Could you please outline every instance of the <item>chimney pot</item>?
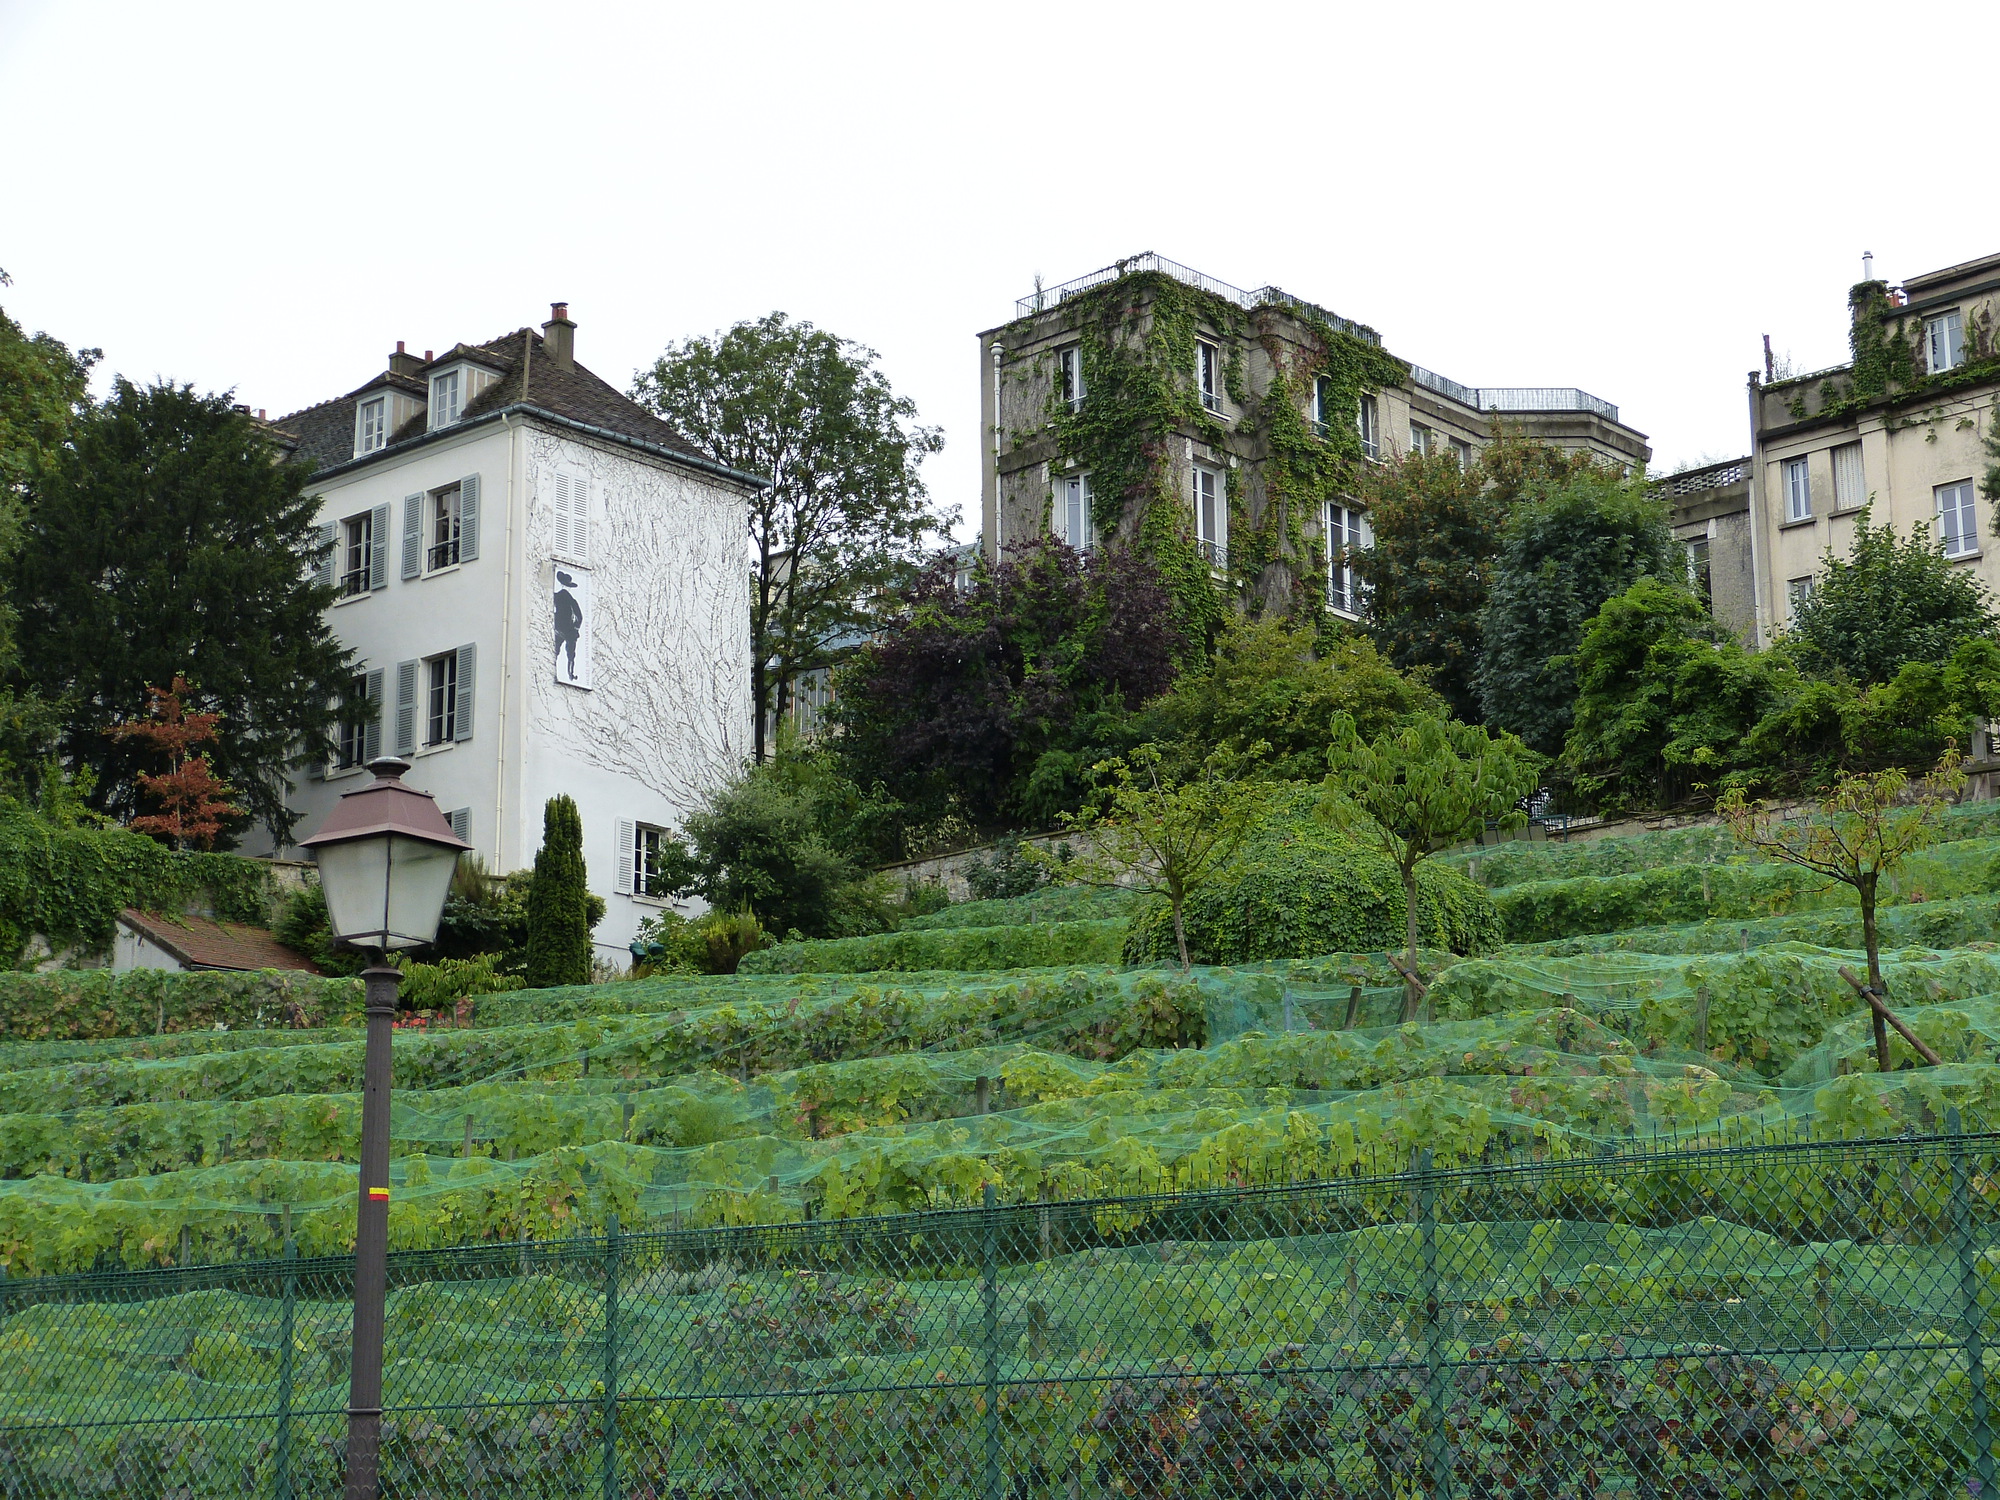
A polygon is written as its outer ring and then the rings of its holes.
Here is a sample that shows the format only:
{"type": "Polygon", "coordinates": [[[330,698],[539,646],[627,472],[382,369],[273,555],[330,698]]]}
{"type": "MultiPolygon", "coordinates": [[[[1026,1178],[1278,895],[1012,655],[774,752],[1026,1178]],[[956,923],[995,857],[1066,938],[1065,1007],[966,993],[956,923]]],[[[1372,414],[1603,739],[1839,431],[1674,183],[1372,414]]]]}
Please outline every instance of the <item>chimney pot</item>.
{"type": "Polygon", "coordinates": [[[396,341],[396,352],[400,354],[405,352],[405,341],[400,339],[396,341]]]}
{"type": "Polygon", "coordinates": [[[573,355],[575,323],[569,319],[566,302],[551,302],[551,320],[543,325],[545,355],[560,369],[567,370],[573,368],[573,355]]]}
{"type": "Polygon", "coordinates": [[[260,408],[257,411],[257,417],[260,422],[266,420],[266,409],[260,408]]]}
{"type": "Polygon", "coordinates": [[[405,341],[397,339],[394,353],[389,357],[388,366],[390,373],[404,377],[413,377],[421,367],[421,362],[412,354],[407,351],[405,341]]]}
{"type": "Polygon", "coordinates": [[[424,362],[427,364],[433,362],[434,355],[432,350],[427,349],[424,353],[424,362]]]}

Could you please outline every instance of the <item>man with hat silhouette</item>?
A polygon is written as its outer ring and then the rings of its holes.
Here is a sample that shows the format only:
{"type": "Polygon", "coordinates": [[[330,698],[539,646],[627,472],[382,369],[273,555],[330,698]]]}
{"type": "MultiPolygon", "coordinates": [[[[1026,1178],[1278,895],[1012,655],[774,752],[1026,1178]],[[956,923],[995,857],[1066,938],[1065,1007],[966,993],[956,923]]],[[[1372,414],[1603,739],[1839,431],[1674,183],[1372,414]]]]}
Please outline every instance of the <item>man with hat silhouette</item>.
{"type": "Polygon", "coordinates": [[[571,590],[576,587],[576,580],[568,573],[558,569],[556,576],[559,587],[554,597],[555,650],[559,670],[563,654],[567,651],[568,681],[576,683],[576,652],[584,617],[582,608],[571,590]]]}

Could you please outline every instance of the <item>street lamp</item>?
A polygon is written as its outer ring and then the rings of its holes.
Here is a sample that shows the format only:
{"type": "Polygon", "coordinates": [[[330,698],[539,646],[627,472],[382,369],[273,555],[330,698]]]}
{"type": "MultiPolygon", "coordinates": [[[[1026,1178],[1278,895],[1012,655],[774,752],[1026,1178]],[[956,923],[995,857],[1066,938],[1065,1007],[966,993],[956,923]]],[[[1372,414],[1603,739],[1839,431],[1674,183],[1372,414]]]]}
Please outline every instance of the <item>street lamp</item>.
{"type": "Polygon", "coordinates": [[[376,1500],[378,1477],[386,1281],[392,1026],[401,972],[384,961],[387,950],[423,946],[433,941],[460,853],[471,846],[456,836],[430,796],[402,784],[409,762],[384,756],[368,763],[375,780],[344,795],[316,834],[302,842],[317,862],[334,942],[368,951],[373,962],[364,970],[366,1036],[345,1500],[376,1500]]]}

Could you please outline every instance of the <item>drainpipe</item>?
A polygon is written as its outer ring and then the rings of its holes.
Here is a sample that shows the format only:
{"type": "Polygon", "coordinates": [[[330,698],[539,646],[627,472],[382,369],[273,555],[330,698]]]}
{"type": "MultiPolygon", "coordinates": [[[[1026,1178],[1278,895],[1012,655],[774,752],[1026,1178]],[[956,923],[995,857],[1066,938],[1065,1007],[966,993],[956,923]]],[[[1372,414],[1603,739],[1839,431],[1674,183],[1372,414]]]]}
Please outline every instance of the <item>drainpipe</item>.
{"type": "Polygon", "coordinates": [[[1751,648],[1754,652],[1764,648],[1764,595],[1761,557],[1760,534],[1763,522],[1761,441],[1760,420],[1761,387],[1758,371],[1749,372],[1747,382],[1751,439],[1748,478],[1749,529],[1752,571],[1753,613],[1751,648]]]}
{"type": "Polygon", "coordinates": [[[1001,482],[1002,421],[1001,416],[1001,371],[1004,345],[996,339],[991,346],[992,378],[992,433],[994,509],[993,518],[992,561],[998,562],[1004,542],[1003,508],[1004,504],[1001,482]]]}

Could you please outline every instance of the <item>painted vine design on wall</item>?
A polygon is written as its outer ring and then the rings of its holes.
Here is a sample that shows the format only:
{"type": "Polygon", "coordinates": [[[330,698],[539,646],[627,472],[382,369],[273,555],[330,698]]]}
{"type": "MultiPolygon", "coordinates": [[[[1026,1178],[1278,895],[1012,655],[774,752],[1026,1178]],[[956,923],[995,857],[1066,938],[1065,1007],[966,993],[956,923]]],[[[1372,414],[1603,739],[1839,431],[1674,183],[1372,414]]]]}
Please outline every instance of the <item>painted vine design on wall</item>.
{"type": "MultiPolygon", "coordinates": [[[[1190,651],[1201,651],[1238,601],[1257,614],[1270,607],[1316,622],[1325,612],[1324,590],[1298,583],[1325,575],[1325,544],[1311,534],[1327,502],[1348,493],[1363,451],[1355,425],[1337,421],[1315,433],[1306,415],[1316,380],[1327,379],[1330,410],[1356,410],[1362,394],[1407,381],[1407,363],[1299,308],[1284,309],[1308,331],[1303,349],[1278,336],[1267,318],[1154,271],[1127,275],[1067,301],[1062,308],[1081,348],[1087,399],[1072,411],[1047,370],[1045,414],[1061,455],[1091,475],[1093,525],[1100,536],[1141,545],[1153,555],[1171,592],[1190,651]],[[1203,405],[1194,383],[1195,343],[1204,323],[1223,344],[1223,387],[1244,416],[1237,429],[1262,460],[1255,469],[1234,468],[1227,483],[1229,568],[1221,579],[1199,551],[1183,486],[1179,433],[1189,432],[1218,455],[1230,454],[1227,425],[1203,405]],[[1261,395],[1249,391],[1243,349],[1254,339],[1270,358],[1274,379],[1261,395]]],[[[1016,447],[1039,434],[1014,433],[1016,447]]]]}
{"type": "Polygon", "coordinates": [[[595,767],[635,778],[684,813],[735,771],[750,751],[748,609],[741,509],[699,481],[657,470],[583,443],[531,433],[528,460],[535,487],[527,518],[527,670],[533,713],[550,729],[559,747],[595,767]],[[554,681],[555,625],[547,607],[555,519],[548,478],[558,467],[585,474],[591,486],[592,686],[587,692],[554,681]]]}

